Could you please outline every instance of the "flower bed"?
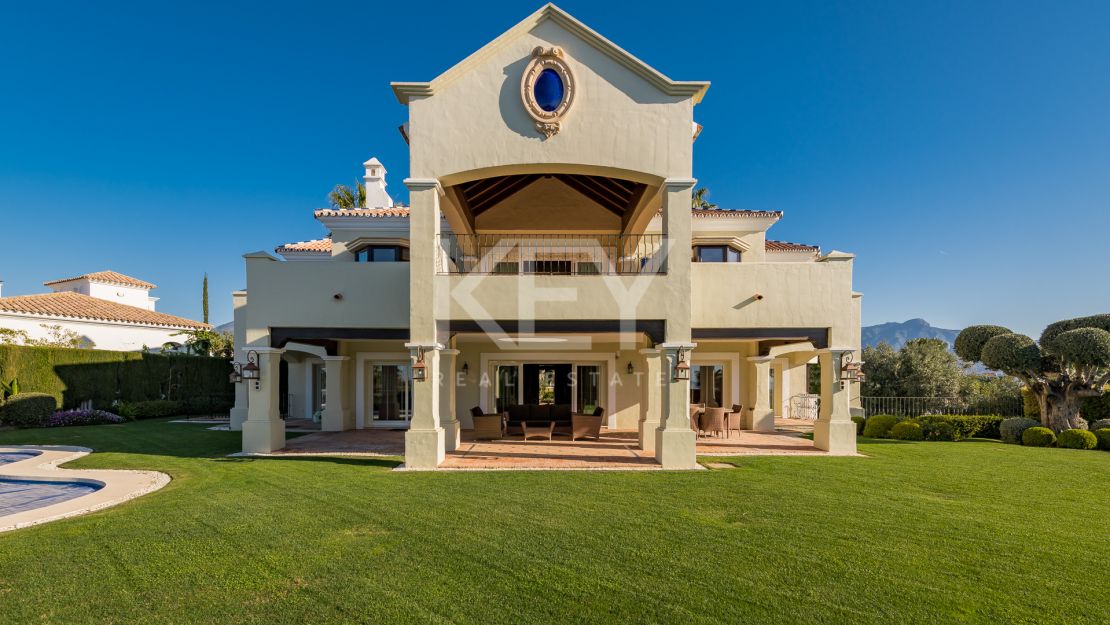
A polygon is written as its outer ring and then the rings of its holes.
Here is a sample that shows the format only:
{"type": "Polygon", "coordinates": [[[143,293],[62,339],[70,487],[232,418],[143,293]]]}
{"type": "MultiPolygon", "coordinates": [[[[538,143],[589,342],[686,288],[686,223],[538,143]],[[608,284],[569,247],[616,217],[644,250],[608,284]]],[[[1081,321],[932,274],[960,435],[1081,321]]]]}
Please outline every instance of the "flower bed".
{"type": "Polygon", "coordinates": [[[106,424],[117,424],[127,422],[125,418],[107,411],[101,410],[71,409],[73,410],[56,411],[41,426],[46,427],[57,427],[106,424]]]}

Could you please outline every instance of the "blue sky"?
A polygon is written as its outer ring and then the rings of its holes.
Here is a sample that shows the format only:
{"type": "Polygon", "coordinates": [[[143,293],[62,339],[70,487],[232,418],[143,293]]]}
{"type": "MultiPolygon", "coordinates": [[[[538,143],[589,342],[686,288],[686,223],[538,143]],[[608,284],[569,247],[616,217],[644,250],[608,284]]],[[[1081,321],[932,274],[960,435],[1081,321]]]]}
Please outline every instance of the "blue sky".
{"type": "MultiPolygon", "coordinates": [[[[559,5],[673,79],[714,81],[695,116],[706,128],[696,144],[695,176],[711,189],[712,200],[726,207],[783,210],[786,218],[771,231],[777,237],[857,253],[856,288],[864,293],[864,324],[920,317],[945,328],[992,321],[1031,333],[1060,318],[1110,311],[1105,269],[1110,205],[1110,2],[792,2],[681,3],[649,1],[608,3],[567,0],[559,5]]],[[[430,3],[347,2],[44,3],[7,3],[0,11],[0,274],[6,295],[40,292],[44,280],[109,268],[156,282],[159,309],[199,319],[201,273],[210,273],[213,322],[230,320],[230,292],[245,285],[241,253],[324,234],[311,215],[335,183],[354,181],[370,154],[386,163],[395,199],[406,200],[407,149],[396,129],[407,114],[388,89],[390,80],[427,81],[541,6],[535,2],[430,3]]]]}

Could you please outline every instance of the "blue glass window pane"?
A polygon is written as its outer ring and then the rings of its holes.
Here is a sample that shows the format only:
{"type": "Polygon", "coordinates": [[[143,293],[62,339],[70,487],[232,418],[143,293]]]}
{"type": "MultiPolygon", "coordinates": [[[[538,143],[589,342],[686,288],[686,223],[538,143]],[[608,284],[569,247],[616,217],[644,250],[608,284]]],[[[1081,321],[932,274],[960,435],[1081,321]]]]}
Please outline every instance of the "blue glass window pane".
{"type": "Polygon", "coordinates": [[[534,85],[534,95],[537,103],[541,109],[547,112],[551,112],[557,109],[562,102],[564,97],[564,87],[562,79],[555,70],[548,68],[541,71],[534,85]]]}

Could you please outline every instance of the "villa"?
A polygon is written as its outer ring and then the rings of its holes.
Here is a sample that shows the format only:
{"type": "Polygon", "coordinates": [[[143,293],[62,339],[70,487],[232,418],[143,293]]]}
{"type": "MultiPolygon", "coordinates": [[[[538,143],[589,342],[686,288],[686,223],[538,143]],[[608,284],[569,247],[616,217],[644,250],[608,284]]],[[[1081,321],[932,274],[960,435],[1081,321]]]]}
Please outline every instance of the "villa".
{"type": "Polygon", "coordinates": [[[571,414],[600,415],[607,429],[636,431],[636,443],[666,468],[695,468],[697,434],[691,426],[691,406],[741,408],[741,428],[769,432],[790,409],[790,398],[808,394],[808,366],[820,364],[820,406],[813,432],[814,447],[836,453],[854,453],[856,432],[850,417],[858,389],[861,295],[852,289],[853,255],[767,238],[781,211],[692,209],[694,145],[702,129],[693,116],[710,83],[669,79],[550,3],[430,82],[393,82],[395,97],[409,110],[401,130],[410,148],[409,206],[396,206],[386,190],[386,168],[376,158],[365,162],[366,207],[314,211],[327,236],[245,255],[247,289],[233,294],[237,359],[243,370],[231,419],[247,453],[270,453],[285,446],[285,418],[319,419],[322,430],[404,429],[405,464],[410,468],[435,468],[460,445],[461,432],[475,427],[474,416],[504,414],[526,425],[569,418],[571,414]]]}

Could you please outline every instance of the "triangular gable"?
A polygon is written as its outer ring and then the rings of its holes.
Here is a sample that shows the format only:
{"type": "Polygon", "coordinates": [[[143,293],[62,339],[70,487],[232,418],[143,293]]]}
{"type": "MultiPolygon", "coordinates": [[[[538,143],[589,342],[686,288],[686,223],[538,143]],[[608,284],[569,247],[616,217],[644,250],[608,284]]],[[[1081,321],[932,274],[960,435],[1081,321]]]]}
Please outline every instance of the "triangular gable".
{"type": "Polygon", "coordinates": [[[674,81],[607,39],[552,3],[549,3],[481,48],[429,82],[393,82],[391,85],[398,100],[406,106],[412,97],[425,97],[430,96],[500,50],[518,37],[529,32],[545,20],[551,20],[645,80],[667,95],[692,97],[694,105],[699,103],[710,86],[709,81],[674,81]]]}

